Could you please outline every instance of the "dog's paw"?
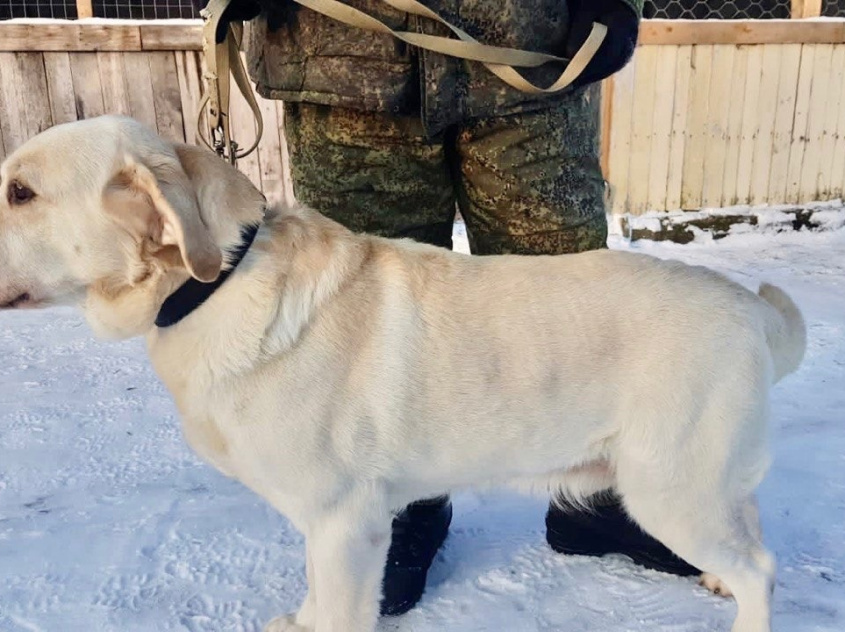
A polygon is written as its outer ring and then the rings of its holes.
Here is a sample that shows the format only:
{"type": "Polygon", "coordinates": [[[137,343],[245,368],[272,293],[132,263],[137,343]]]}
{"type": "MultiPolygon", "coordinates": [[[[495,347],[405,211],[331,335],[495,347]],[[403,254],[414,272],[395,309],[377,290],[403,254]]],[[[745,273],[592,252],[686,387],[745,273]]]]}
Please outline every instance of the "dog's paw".
{"type": "Polygon", "coordinates": [[[700,577],[699,584],[705,587],[713,593],[726,598],[732,597],[733,594],[729,587],[720,579],[711,573],[704,572],[700,577]]]}
{"type": "Polygon", "coordinates": [[[314,631],[310,628],[295,623],[296,615],[285,615],[273,619],[264,627],[263,632],[312,632],[314,631]]]}

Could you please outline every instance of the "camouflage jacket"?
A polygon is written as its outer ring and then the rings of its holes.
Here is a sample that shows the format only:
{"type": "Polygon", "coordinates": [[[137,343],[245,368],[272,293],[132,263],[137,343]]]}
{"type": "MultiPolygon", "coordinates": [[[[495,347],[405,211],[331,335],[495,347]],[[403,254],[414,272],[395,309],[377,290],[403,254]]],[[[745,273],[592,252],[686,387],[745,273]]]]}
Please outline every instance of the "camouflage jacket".
{"type": "MultiPolygon", "coordinates": [[[[504,114],[541,108],[555,97],[527,95],[508,86],[479,63],[457,59],[407,46],[389,35],[355,29],[291,2],[285,2],[269,22],[280,22],[278,30],[269,28],[266,13],[247,24],[247,50],[250,74],[263,97],[401,114],[420,112],[429,134],[435,134],[454,123],[472,118],[504,114]]],[[[570,24],[569,2],[562,0],[420,0],[424,4],[483,43],[562,55],[570,24]]],[[[449,36],[447,28],[432,21],[399,12],[379,0],[344,0],[382,21],[394,29],[449,36]]],[[[562,69],[548,66],[523,71],[526,78],[538,85],[551,85],[562,69]]],[[[623,0],[637,15],[641,17],[643,0],[623,0]]]]}

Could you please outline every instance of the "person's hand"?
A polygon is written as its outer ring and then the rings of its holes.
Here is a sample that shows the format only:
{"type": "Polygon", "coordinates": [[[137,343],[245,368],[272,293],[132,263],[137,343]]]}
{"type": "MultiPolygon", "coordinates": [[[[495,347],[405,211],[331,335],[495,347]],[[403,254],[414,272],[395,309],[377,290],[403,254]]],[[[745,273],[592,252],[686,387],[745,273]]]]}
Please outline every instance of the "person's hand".
{"type": "Polygon", "coordinates": [[[637,41],[639,25],[639,18],[632,8],[623,0],[567,0],[569,7],[571,24],[566,44],[565,55],[571,58],[582,45],[587,38],[595,21],[608,27],[607,36],[592,60],[572,85],[578,87],[599,81],[613,74],[625,66],[633,55],[637,41]]]}
{"type": "MultiPolygon", "coordinates": [[[[217,44],[222,43],[225,39],[228,28],[229,22],[244,22],[254,19],[264,10],[268,15],[268,21],[271,30],[276,30],[281,23],[280,18],[281,14],[280,7],[284,0],[232,0],[225,10],[220,20],[215,37],[217,44]]],[[[204,9],[208,4],[210,0],[191,0],[198,11],[204,9]]]]}

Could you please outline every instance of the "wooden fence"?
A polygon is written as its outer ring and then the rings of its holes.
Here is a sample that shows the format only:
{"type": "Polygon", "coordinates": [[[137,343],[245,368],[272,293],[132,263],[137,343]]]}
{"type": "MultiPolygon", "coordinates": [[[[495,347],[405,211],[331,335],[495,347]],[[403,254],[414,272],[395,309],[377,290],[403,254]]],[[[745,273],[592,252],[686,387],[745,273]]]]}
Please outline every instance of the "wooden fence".
{"type": "MultiPolygon", "coordinates": [[[[632,63],[604,85],[603,165],[611,187],[614,214],[751,204],[805,203],[845,196],[845,20],[771,20],[720,22],[648,21],[643,24],[641,44],[632,63]]],[[[169,138],[194,142],[196,108],[200,93],[200,28],[198,23],[108,22],[39,23],[14,21],[0,24],[0,158],[32,135],[51,125],[109,112],[129,114],[150,125],[169,138]]],[[[266,123],[260,151],[241,162],[241,167],[271,198],[292,197],[279,103],[260,100],[266,123]]],[[[233,123],[240,139],[250,141],[253,133],[245,104],[238,95],[233,104],[233,123]]]]}

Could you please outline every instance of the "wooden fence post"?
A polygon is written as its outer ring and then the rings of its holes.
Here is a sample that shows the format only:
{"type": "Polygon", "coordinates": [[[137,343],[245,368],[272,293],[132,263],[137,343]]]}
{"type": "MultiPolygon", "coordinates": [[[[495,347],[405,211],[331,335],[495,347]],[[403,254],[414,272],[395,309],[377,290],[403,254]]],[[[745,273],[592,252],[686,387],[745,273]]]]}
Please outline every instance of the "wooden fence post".
{"type": "Polygon", "coordinates": [[[76,0],[77,14],[79,18],[89,18],[93,17],[93,11],[92,0],[76,0]]]}
{"type": "Polygon", "coordinates": [[[822,0],[792,0],[792,18],[797,19],[817,17],[821,16],[822,0]]]}

